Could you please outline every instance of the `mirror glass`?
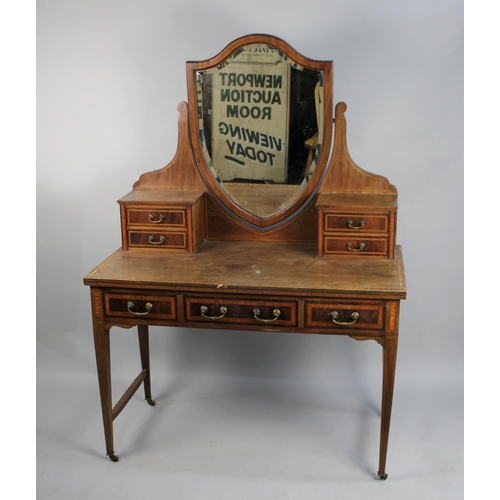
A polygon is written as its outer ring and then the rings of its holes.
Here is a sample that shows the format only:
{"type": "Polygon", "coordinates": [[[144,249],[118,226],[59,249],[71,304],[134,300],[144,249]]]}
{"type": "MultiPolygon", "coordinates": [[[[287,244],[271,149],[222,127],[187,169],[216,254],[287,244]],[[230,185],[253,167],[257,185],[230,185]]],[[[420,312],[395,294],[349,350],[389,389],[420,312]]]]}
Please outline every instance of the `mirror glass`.
{"type": "Polygon", "coordinates": [[[295,61],[277,47],[264,43],[251,43],[238,48],[216,66],[196,71],[196,84],[199,134],[205,160],[215,181],[233,202],[247,212],[264,219],[281,212],[298,198],[314,174],[322,146],[324,102],[324,75],[322,70],[306,68],[295,61]]]}

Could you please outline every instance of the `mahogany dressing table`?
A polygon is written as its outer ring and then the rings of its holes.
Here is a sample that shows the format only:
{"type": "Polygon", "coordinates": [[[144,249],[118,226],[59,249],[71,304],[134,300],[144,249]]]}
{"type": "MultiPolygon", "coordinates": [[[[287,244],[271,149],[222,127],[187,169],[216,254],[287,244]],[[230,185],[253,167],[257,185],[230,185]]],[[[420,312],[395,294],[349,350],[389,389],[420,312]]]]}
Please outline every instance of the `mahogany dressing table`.
{"type": "Polygon", "coordinates": [[[162,169],[143,174],[128,194],[119,200],[123,246],[83,278],[90,288],[94,337],[107,457],[118,462],[113,443],[113,422],[139,388],[143,385],[146,401],[154,407],[151,389],[148,326],[162,326],[336,335],[346,335],[357,340],[375,340],[383,347],[383,374],[380,447],[378,477],[386,479],[386,461],[396,362],[400,300],[407,296],[401,248],[396,245],[397,190],[384,177],[364,171],[353,162],[347,150],[345,113],[347,106],[341,102],[336,105],[334,117],[332,99],[332,62],[307,59],[279,38],[267,35],[251,35],[235,40],[211,60],[187,63],[188,103],[179,103],[178,146],[174,159],[162,169]],[[114,326],[129,328],[137,326],[142,370],[122,397],[112,405],[109,329],[114,326]]]}

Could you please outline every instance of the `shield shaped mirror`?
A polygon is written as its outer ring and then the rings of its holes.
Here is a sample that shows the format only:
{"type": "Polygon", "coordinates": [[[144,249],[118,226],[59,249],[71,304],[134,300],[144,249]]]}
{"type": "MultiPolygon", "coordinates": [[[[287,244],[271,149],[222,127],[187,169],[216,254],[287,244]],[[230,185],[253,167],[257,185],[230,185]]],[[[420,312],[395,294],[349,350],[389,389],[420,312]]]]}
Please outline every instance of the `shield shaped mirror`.
{"type": "Polygon", "coordinates": [[[218,56],[206,61],[188,63],[188,82],[190,113],[190,127],[194,150],[201,170],[217,201],[239,219],[257,228],[264,229],[288,220],[296,214],[307,199],[314,193],[326,163],[331,144],[331,94],[331,63],[306,59],[281,40],[267,35],[251,35],[237,40],[224,49],[218,56]]]}

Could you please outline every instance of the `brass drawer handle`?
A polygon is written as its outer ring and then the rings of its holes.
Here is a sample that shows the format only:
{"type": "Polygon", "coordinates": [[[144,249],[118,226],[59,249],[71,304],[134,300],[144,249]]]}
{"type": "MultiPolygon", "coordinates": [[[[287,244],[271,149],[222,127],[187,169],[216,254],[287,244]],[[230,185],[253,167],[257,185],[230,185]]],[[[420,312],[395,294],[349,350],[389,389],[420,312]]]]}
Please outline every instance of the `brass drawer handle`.
{"type": "Polygon", "coordinates": [[[204,305],[203,304],[200,308],[200,313],[201,311],[202,316],[208,319],[215,320],[223,318],[226,315],[228,311],[227,307],[223,306],[220,307],[220,313],[222,313],[218,316],[209,316],[205,314],[208,312],[208,307],[204,305]]]}
{"type": "Polygon", "coordinates": [[[272,319],[262,319],[259,317],[261,313],[260,309],[256,308],[252,310],[254,317],[254,318],[259,321],[267,323],[273,322],[277,320],[281,314],[281,311],[278,309],[274,309],[271,314],[275,317],[272,319]]]}
{"type": "Polygon", "coordinates": [[[154,237],[150,235],[148,240],[150,244],[158,245],[161,244],[165,241],[165,237],[164,236],[160,236],[159,241],[154,241],[154,237]]]}
{"type": "Polygon", "coordinates": [[[348,250],[352,251],[353,252],[358,252],[362,251],[365,247],[365,243],[361,242],[358,244],[358,248],[353,248],[351,242],[348,242],[347,245],[348,250]]]}
{"type": "Polygon", "coordinates": [[[351,317],[354,321],[346,322],[336,321],[337,317],[338,319],[339,313],[336,311],[334,311],[330,313],[330,317],[331,317],[333,322],[336,324],[343,326],[347,326],[356,323],[359,318],[359,313],[357,312],[352,312],[351,317]]]}
{"type": "Polygon", "coordinates": [[[146,311],[144,312],[137,312],[132,310],[134,307],[134,302],[130,301],[127,304],[127,311],[131,313],[138,316],[143,316],[149,314],[149,312],[153,309],[153,305],[150,301],[145,304],[146,311]]]}
{"type": "Polygon", "coordinates": [[[366,223],[367,222],[363,219],[360,220],[358,226],[354,226],[354,221],[351,219],[350,218],[347,222],[349,228],[354,229],[361,229],[366,223]]]}
{"type": "Polygon", "coordinates": [[[163,221],[165,218],[166,217],[162,214],[159,215],[159,219],[158,220],[154,220],[154,216],[151,214],[148,215],[148,220],[150,223],[157,224],[163,222],[163,221]]]}

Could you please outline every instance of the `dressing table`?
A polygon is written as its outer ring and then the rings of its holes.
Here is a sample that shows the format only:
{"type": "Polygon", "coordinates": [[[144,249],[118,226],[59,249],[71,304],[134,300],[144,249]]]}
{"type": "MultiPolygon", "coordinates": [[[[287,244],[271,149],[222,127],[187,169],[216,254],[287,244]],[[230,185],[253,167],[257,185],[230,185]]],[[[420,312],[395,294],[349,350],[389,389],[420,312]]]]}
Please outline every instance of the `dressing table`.
{"type": "Polygon", "coordinates": [[[212,59],[187,63],[188,103],[179,103],[178,140],[176,155],[166,167],[142,174],[129,193],[119,200],[122,246],[83,278],[90,289],[94,338],[107,457],[118,462],[113,443],[113,421],[142,385],[147,403],[155,405],[151,389],[148,326],[241,330],[348,336],[357,340],[374,340],[383,347],[383,363],[380,447],[378,477],[387,479],[386,461],[396,362],[400,301],[407,297],[401,248],[396,243],[397,190],[386,178],[364,171],[353,162],[347,150],[345,113],[348,106],[341,102],[333,108],[332,62],[307,59],[279,38],[267,35],[250,35],[235,40],[212,59]],[[142,370],[114,405],[111,390],[110,327],[137,328],[142,370]]]}

